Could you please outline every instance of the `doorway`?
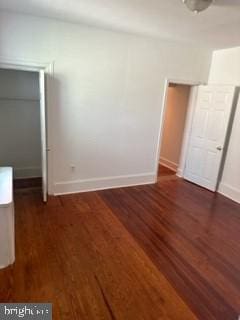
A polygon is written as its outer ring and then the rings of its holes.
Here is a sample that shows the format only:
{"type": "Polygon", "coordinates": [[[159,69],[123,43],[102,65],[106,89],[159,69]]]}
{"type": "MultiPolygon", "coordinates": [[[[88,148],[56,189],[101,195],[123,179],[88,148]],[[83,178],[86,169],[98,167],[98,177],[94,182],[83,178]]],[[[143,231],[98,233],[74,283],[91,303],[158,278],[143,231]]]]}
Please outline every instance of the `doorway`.
{"type": "Polygon", "coordinates": [[[167,94],[166,106],[161,144],[159,164],[159,179],[163,176],[172,176],[177,174],[179,166],[183,140],[185,125],[186,121],[189,102],[190,91],[191,87],[187,85],[173,83],[169,83],[167,94]]]}
{"type": "Polygon", "coordinates": [[[0,141],[1,148],[0,161],[0,167],[13,167],[14,171],[14,184],[16,189],[38,188],[42,190],[43,197],[43,201],[47,200],[47,187],[46,144],[45,92],[44,85],[44,73],[36,71],[30,71],[2,68],[0,71],[0,141]]]}
{"type": "Polygon", "coordinates": [[[158,172],[158,180],[168,179],[176,177],[176,175],[180,176],[182,175],[181,162],[182,152],[184,148],[185,129],[186,127],[188,113],[190,108],[190,104],[189,104],[192,87],[191,85],[182,84],[171,82],[169,82],[166,92],[166,99],[162,129],[161,140],[159,163],[158,172]]]}
{"type": "Polygon", "coordinates": [[[168,169],[168,176],[173,177],[176,175],[205,188],[212,191],[216,191],[218,187],[223,168],[226,151],[236,103],[238,97],[236,87],[229,85],[194,85],[171,82],[167,81],[164,100],[164,105],[161,122],[159,150],[158,175],[158,182],[162,177],[165,170],[168,169]]]}

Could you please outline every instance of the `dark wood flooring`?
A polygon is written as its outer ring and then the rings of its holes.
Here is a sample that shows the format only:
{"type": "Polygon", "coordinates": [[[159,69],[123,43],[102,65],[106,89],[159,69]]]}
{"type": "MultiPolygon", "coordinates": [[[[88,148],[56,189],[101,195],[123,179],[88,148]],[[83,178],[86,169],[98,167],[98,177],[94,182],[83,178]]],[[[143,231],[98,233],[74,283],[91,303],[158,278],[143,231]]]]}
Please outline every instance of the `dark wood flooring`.
{"type": "Polygon", "coordinates": [[[14,182],[14,186],[15,190],[22,189],[37,188],[41,188],[42,180],[42,178],[40,177],[36,177],[34,178],[15,179],[14,182]]]}
{"type": "Polygon", "coordinates": [[[158,182],[160,183],[166,180],[171,180],[169,179],[173,180],[177,179],[176,172],[162,165],[159,165],[158,176],[158,182]]]}
{"type": "Polygon", "coordinates": [[[164,166],[159,164],[159,168],[158,175],[159,177],[164,176],[173,176],[177,174],[172,170],[164,166]]]}
{"type": "Polygon", "coordinates": [[[47,206],[41,202],[41,196],[38,191],[19,192],[15,195],[16,223],[16,261],[13,266],[0,271],[0,302],[53,302],[54,319],[69,320],[113,319],[126,320],[151,319],[155,320],[166,319],[237,320],[240,308],[240,206],[220,195],[214,194],[180,179],[162,181],[155,185],[142,186],[55,197],[50,197],[47,206]]]}

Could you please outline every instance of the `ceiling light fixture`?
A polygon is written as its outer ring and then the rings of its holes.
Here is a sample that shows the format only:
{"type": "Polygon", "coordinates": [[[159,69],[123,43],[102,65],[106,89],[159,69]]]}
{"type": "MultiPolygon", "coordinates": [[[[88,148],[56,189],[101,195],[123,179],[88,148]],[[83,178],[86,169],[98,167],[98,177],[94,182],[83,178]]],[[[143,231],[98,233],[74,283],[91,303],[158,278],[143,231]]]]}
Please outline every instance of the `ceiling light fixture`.
{"type": "Polygon", "coordinates": [[[213,0],[182,0],[184,4],[185,4],[187,8],[195,13],[198,13],[208,8],[213,2],[213,0]]]}

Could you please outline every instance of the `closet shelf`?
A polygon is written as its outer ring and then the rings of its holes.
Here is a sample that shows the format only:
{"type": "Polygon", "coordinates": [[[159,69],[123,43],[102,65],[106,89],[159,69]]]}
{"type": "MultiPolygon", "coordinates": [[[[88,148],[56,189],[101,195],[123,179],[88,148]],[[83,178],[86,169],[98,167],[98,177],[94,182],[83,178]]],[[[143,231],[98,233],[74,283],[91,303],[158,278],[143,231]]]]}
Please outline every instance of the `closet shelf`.
{"type": "Polygon", "coordinates": [[[36,98],[27,98],[15,97],[11,98],[7,97],[0,97],[0,102],[1,100],[4,101],[40,101],[40,99],[36,98]]]}

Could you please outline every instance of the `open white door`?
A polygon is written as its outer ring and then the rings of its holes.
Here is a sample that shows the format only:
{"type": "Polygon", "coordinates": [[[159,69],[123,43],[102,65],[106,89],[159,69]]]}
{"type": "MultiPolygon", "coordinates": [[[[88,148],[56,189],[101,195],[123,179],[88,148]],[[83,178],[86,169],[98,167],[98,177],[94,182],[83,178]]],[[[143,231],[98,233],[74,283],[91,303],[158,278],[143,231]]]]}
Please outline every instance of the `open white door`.
{"type": "Polygon", "coordinates": [[[223,152],[231,112],[232,108],[235,90],[235,87],[231,86],[211,85],[207,85],[205,86],[199,86],[198,91],[190,136],[185,168],[184,173],[184,178],[208,189],[212,191],[216,190],[223,152]]]}
{"type": "Polygon", "coordinates": [[[43,70],[42,69],[39,73],[39,77],[40,97],[40,112],[41,132],[41,144],[42,148],[41,152],[42,160],[42,185],[43,201],[46,202],[47,200],[47,151],[46,130],[46,116],[45,95],[45,74],[43,70]]]}

